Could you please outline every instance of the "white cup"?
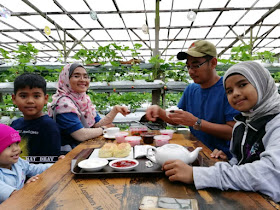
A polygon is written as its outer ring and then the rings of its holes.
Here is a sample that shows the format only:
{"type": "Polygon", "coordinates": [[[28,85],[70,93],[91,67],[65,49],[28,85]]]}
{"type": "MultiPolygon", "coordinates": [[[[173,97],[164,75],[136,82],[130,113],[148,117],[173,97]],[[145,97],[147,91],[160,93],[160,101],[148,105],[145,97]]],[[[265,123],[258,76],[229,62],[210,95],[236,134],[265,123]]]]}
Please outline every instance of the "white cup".
{"type": "Polygon", "coordinates": [[[115,137],[115,136],[119,131],[120,133],[120,128],[116,127],[112,127],[104,129],[103,134],[104,134],[110,137],[115,137]]]}

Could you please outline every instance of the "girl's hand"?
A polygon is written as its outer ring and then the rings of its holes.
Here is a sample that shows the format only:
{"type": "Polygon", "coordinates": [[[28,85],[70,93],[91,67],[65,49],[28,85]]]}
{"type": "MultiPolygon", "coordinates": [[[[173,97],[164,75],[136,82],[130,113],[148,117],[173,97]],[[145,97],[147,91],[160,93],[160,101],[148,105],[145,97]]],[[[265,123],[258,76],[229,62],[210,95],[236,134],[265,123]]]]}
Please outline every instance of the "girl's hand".
{"type": "Polygon", "coordinates": [[[179,160],[169,160],[171,161],[166,161],[162,167],[162,168],[165,172],[166,176],[168,176],[170,181],[180,181],[186,183],[193,183],[193,171],[192,167],[184,163],[183,161],[179,160]]]}
{"type": "Polygon", "coordinates": [[[18,190],[14,190],[10,195],[10,197],[15,194],[18,190]]]}
{"type": "Polygon", "coordinates": [[[217,158],[219,158],[223,160],[223,161],[227,161],[228,160],[227,156],[222,150],[214,149],[214,150],[210,155],[211,157],[219,159],[217,158]]]}
{"type": "Polygon", "coordinates": [[[29,183],[37,181],[39,178],[38,176],[40,175],[38,174],[34,176],[33,176],[26,181],[26,183],[29,183]]]}
{"type": "Polygon", "coordinates": [[[114,106],[114,109],[119,113],[120,113],[125,116],[130,113],[130,112],[127,107],[118,105],[114,106]]]}
{"type": "Polygon", "coordinates": [[[58,160],[66,158],[65,157],[65,155],[60,155],[58,158],[58,160]]]}

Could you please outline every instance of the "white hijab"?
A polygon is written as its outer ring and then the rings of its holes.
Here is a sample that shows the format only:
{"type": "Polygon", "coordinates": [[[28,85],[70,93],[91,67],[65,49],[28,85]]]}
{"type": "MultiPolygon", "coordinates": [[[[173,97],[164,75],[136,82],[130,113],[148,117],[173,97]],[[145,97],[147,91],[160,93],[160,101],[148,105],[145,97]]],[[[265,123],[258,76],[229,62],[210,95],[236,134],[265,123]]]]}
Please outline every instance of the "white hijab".
{"type": "Polygon", "coordinates": [[[275,84],[274,80],[270,74],[268,70],[258,63],[251,61],[248,61],[240,63],[234,65],[227,70],[223,78],[224,89],[225,87],[225,82],[228,77],[233,74],[240,74],[247,78],[248,81],[256,88],[258,96],[257,104],[248,112],[242,112],[242,115],[247,117],[249,121],[253,121],[263,116],[280,113],[280,96],[278,93],[278,89],[275,84]]]}

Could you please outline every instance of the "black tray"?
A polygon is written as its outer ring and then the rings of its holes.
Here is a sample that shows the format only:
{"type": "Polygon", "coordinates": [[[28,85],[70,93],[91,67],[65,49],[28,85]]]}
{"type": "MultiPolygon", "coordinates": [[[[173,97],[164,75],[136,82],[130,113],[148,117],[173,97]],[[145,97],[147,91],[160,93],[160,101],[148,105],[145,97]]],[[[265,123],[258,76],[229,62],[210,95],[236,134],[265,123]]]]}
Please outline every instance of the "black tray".
{"type": "Polygon", "coordinates": [[[149,160],[146,158],[137,158],[139,165],[132,170],[130,171],[114,171],[109,165],[109,164],[105,166],[102,170],[98,171],[92,171],[94,172],[89,171],[85,171],[85,170],[78,167],[78,163],[83,160],[88,158],[93,151],[95,149],[84,149],[74,158],[72,159],[71,164],[71,172],[76,175],[96,175],[94,176],[103,175],[101,176],[108,175],[132,175],[159,174],[163,174],[165,173],[161,170],[161,166],[159,164],[153,163],[153,166],[149,168],[145,165],[145,162],[149,160]]]}

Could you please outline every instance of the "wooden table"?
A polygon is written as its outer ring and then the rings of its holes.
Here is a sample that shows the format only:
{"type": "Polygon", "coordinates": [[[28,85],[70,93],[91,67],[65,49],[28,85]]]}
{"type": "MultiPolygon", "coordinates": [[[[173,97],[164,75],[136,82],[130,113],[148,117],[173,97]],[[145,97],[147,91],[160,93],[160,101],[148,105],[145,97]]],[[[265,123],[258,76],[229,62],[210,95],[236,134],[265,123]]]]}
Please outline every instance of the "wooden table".
{"type": "MultiPolygon", "coordinates": [[[[50,168],[41,174],[38,181],[28,184],[0,205],[0,209],[61,209],[97,209],[99,210],[104,209],[115,210],[120,209],[135,210],[139,208],[142,197],[147,195],[154,196],[160,196],[180,198],[196,198],[200,209],[280,209],[279,205],[268,198],[258,193],[238,191],[222,191],[215,189],[196,190],[194,185],[189,185],[177,182],[171,182],[163,175],[156,175],[128,177],[97,178],[87,177],[78,177],[70,172],[70,166],[71,160],[77,156],[83,149],[90,148],[97,148],[103,145],[105,140],[102,136],[95,139],[87,141],[81,144],[66,155],[65,159],[58,161],[50,168]]],[[[175,143],[195,148],[199,146],[204,147],[199,156],[203,159],[202,164],[206,166],[213,165],[217,160],[210,157],[211,151],[187,132],[175,134],[171,143],[175,143]]]]}

